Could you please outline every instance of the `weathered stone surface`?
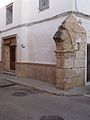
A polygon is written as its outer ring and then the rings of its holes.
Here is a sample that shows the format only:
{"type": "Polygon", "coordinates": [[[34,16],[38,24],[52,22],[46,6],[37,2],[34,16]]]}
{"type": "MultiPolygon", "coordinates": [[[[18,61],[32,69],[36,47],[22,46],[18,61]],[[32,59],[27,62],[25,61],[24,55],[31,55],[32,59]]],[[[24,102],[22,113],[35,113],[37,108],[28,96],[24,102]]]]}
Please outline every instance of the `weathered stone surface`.
{"type": "Polygon", "coordinates": [[[86,43],[80,43],[79,48],[80,51],[85,51],[86,49],[86,43]]]}
{"type": "Polygon", "coordinates": [[[68,89],[83,85],[84,85],[85,77],[85,57],[86,41],[86,32],[84,28],[80,25],[78,23],[76,19],[75,15],[71,15],[65,20],[59,28],[58,31],[58,37],[56,32],[55,36],[54,36],[57,50],[56,53],[57,60],[56,71],[56,75],[57,79],[56,82],[56,86],[61,88],[62,89],[68,89]],[[61,33],[63,34],[59,34],[59,32],[61,33]]]}
{"type": "Polygon", "coordinates": [[[74,78],[70,78],[66,80],[71,82],[67,82],[67,84],[65,84],[65,89],[75,88],[76,86],[80,87],[78,86],[83,86],[85,84],[85,80],[84,79],[86,78],[82,77],[72,77],[74,78]]]}
{"type": "Polygon", "coordinates": [[[31,78],[34,79],[48,82],[56,84],[54,83],[56,83],[55,79],[56,81],[56,65],[48,64],[42,64],[34,63],[30,63],[24,62],[26,63],[22,62],[18,62],[20,63],[16,63],[16,75],[19,77],[31,78]]]}
{"type": "Polygon", "coordinates": [[[57,69],[57,74],[59,75],[58,78],[60,76],[61,79],[64,78],[77,77],[77,76],[79,77],[82,76],[80,77],[85,76],[85,72],[84,74],[85,69],[83,68],[75,68],[77,69],[73,68],[75,69],[57,69]]]}
{"type": "Polygon", "coordinates": [[[54,39],[57,46],[57,51],[60,52],[58,51],[62,52],[73,51],[73,48],[70,35],[66,28],[65,28],[61,26],[58,28],[58,30],[55,34],[53,38],[54,39]]]}
{"type": "Polygon", "coordinates": [[[84,28],[80,25],[79,25],[75,15],[73,14],[69,16],[62,24],[63,27],[67,29],[72,31],[73,29],[73,32],[79,33],[86,34],[86,32],[84,28]]]}
{"type": "Polygon", "coordinates": [[[84,68],[85,66],[85,59],[74,59],[74,68],[84,68]]]}
{"type": "Polygon", "coordinates": [[[57,59],[65,59],[74,58],[75,57],[75,53],[71,52],[57,52],[56,50],[56,55],[57,59]]]}
{"type": "Polygon", "coordinates": [[[84,60],[85,56],[85,51],[76,51],[76,59],[83,58],[84,60]]]}
{"type": "Polygon", "coordinates": [[[58,81],[56,85],[58,88],[65,90],[66,88],[66,90],[69,89],[77,87],[76,86],[80,87],[78,86],[83,86],[85,84],[85,80],[84,79],[86,78],[82,77],[73,77],[65,79],[62,81],[58,81]]]}
{"type": "Polygon", "coordinates": [[[77,51],[78,51],[79,47],[77,43],[74,43],[73,46],[74,50],[77,51]]]}
{"type": "Polygon", "coordinates": [[[73,58],[69,58],[71,59],[57,59],[57,68],[63,68],[61,69],[66,68],[73,68],[73,63],[74,65],[73,61],[74,63],[73,58]]]}

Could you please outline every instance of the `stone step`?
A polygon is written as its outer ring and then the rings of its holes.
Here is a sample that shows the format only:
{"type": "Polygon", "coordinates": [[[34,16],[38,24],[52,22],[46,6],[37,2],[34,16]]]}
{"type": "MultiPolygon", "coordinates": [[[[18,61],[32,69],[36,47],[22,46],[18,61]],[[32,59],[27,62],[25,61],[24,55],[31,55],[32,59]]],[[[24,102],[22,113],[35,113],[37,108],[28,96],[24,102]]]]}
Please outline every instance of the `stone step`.
{"type": "Polygon", "coordinates": [[[3,74],[14,76],[16,76],[16,72],[12,70],[8,71],[3,71],[3,74]]]}

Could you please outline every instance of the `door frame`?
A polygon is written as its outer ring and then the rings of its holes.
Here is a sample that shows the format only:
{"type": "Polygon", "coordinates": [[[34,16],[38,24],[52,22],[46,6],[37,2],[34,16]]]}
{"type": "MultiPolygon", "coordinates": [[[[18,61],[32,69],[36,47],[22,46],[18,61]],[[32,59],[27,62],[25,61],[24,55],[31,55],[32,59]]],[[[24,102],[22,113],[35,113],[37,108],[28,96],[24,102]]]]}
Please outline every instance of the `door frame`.
{"type": "MultiPolygon", "coordinates": [[[[2,63],[3,69],[1,70],[5,71],[4,65],[3,61],[4,63],[4,54],[3,56],[4,50],[4,46],[5,40],[7,40],[15,38],[15,45],[17,45],[17,34],[12,35],[3,37],[2,38],[2,63]]],[[[16,47],[15,54],[17,53],[17,49],[16,47]]],[[[6,71],[13,71],[9,69],[9,70],[6,71]]],[[[16,71],[16,70],[17,69],[13,70],[16,71]]],[[[17,57],[17,55],[15,56],[17,57]]],[[[16,58],[16,59],[17,59],[18,58],[16,58]]]]}
{"type": "Polygon", "coordinates": [[[86,48],[86,54],[85,58],[86,56],[85,61],[85,83],[86,87],[88,85],[90,85],[90,82],[87,82],[87,59],[88,55],[87,57],[87,52],[88,44],[90,47],[90,43],[87,43],[86,48]]]}

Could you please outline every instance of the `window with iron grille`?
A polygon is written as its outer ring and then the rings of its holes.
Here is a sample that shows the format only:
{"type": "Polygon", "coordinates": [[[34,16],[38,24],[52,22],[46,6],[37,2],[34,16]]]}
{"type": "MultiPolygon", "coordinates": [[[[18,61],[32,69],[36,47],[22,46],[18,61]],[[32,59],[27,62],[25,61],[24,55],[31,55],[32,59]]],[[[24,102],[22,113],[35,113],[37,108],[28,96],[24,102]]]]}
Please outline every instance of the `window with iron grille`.
{"type": "Polygon", "coordinates": [[[49,0],[39,0],[39,10],[41,11],[45,10],[49,8],[49,0]]]}
{"type": "Polygon", "coordinates": [[[13,3],[9,4],[11,5],[6,6],[6,24],[9,24],[13,22],[13,3]]]}

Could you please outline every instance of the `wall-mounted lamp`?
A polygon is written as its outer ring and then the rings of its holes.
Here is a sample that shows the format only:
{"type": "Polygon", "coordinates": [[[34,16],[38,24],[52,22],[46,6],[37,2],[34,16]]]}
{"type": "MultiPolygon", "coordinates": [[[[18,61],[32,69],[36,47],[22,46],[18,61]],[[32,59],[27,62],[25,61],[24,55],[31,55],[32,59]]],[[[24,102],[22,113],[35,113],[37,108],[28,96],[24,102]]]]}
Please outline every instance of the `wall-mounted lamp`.
{"type": "Polygon", "coordinates": [[[25,45],[23,44],[20,45],[22,46],[20,47],[25,48],[25,45]]]}

